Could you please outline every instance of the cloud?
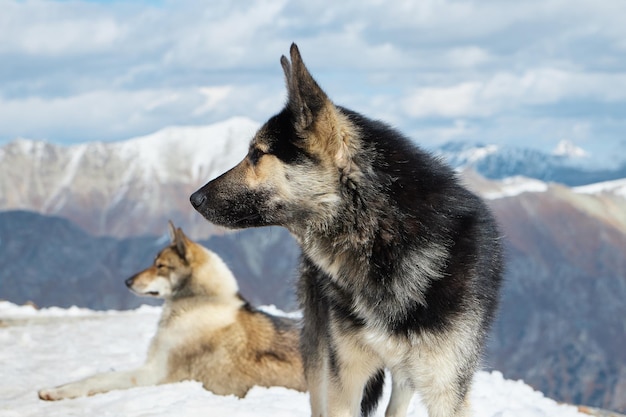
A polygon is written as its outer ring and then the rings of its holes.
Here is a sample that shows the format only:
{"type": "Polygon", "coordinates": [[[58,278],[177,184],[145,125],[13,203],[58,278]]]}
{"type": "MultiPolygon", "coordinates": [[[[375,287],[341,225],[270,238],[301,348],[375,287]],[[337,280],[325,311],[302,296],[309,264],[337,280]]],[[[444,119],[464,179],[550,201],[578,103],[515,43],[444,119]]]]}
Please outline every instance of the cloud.
{"type": "Polygon", "coordinates": [[[3,29],[3,33],[0,37],[0,54],[15,54],[47,56],[53,57],[89,53],[93,54],[113,47],[119,39],[125,38],[124,29],[113,15],[100,15],[94,8],[87,5],[76,5],[69,7],[63,3],[30,1],[24,2],[4,1],[2,5],[3,9],[0,25],[3,29]]]}
{"type": "Polygon", "coordinates": [[[171,124],[203,124],[239,114],[261,121],[280,109],[286,96],[279,59],[296,40],[308,65],[324,89],[338,103],[389,122],[403,130],[425,134],[427,140],[486,138],[496,141],[512,141],[526,131],[525,142],[536,144],[563,139],[565,120],[585,127],[585,134],[614,142],[626,117],[625,102],[626,60],[625,2],[621,0],[589,0],[469,1],[437,0],[385,2],[380,0],[297,2],[285,0],[263,0],[256,2],[206,1],[115,2],[3,0],[0,23],[0,143],[22,135],[64,142],[83,140],[114,140],[154,131],[171,124]],[[543,132],[530,127],[543,125],[543,132]]]}
{"type": "Polygon", "coordinates": [[[626,101],[626,90],[615,86],[626,85],[626,74],[584,73],[570,72],[549,68],[543,68],[525,72],[520,75],[508,73],[498,73],[485,80],[466,82],[450,86],[418,88],[411,92],[404,100],[404,112],[413,117],[446,117],[450,118],[467,117],[490,117],[506,112],[521,111],[527,106],[553,104],[565,101],[585,100],[589,103],[626,101]]]}
{"type": "Polygon", "coordinates": [[[200,115],[205,114],[211,111],[216,109],[219,104],[225,101],[233,90],[231,86],[221,86],[219,87],[204,87],[199,89],[200,93],[205,97],[205,102],[200,106],[193,110],[193,115],[200,115]]]}
{"type": "Polygon", "coordinates": [[[263,96],[263,86],[246,85],[242,86],[216,86],[195,88],[173,89],[121,90],[97,90],[65,97],[51,98],[30,97],[10,100],[0,99],[0,123],[8,137],[24,137],[40,139],[59,137],[68,142],[77,142],[95,140],[104,141],[129,138],[154,131],[156,127],[175,125],[199,125],[217,122],[237,114],[247,114],[258,120],[269,117],[268,108],[279,109],[282,102],[282,96],[267,94],[265,99],[259,100],[258,96],[263,96]]]}

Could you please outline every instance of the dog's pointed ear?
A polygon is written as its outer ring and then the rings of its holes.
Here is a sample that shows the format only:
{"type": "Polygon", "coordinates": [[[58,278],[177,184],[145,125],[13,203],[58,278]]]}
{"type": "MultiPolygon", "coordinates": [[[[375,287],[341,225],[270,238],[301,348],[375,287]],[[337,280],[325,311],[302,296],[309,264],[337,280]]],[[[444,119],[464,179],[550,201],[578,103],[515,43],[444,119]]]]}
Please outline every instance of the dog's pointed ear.
{"type": "Polygon", "coordinates": [[[290,50],[291,63],[285,56],[281,56],[281,64],[285,74],[288,93],[288,100],[287,107],[293,115],[296,134],[302,138],[307,138],[309,146],[321,149],[332,157],[338,167],[345,173],[349,173],[354,167],[351,163],[355,144],[352,143],[353,127],[348,119],[332,102],[310,74],[303,61],[297,46],[294,42],[290,50]]]}
{"type": "Polygon", "coordinates": [[[315,120],[315,118],[329,100],[327,96],[310,74],[303,61],[296,43],[292,43],[290,50],[291,64],[285,56],[282,56],[280,61],[285,74],[288,93],[288,101],[287,106],[292,112],[295,117],[296,129],[301,132],[307,131],[311,126],[315,120]]]}
{"type": "Polygon", "coordinates": [[[170,240],[172,244],[175,242],[176,236],[176,228],[172,221],[170,220],[168,220],[168,221],[170,240]]]}
{"type": "Polygon", "coordinates": [[[187,251],[186,249],[188,240],[186,236],[180,227],[174,230],[174,234],[175,236],[172,245],[176,247],[176,249],[180,256],[186,259],[187,255],[187,251]]]}

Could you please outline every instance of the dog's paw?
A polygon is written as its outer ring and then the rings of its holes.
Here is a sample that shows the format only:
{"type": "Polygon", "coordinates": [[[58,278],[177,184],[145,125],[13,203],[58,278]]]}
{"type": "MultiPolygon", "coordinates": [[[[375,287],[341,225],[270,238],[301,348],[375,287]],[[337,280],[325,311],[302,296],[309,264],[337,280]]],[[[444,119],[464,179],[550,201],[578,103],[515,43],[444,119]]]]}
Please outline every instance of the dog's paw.
{"type": "Polygon", "coordinates": [[[55,401],[64,398],[59,395],[58,391],[53,388],[49,389],[42,389],[38,391],[38,395],[41,400],[51,401],[55,401]]]}
{"type": "Polygon", "coordinates": [[[52,401],[56,401],[64,399],[73,398],[77,398],[75,397],[81,396],[81,393],[75,392],[73,390],[62,387],[58,387],[54,388],[42,389],[38,391],[38,395],[41,400],[52,401]]]}

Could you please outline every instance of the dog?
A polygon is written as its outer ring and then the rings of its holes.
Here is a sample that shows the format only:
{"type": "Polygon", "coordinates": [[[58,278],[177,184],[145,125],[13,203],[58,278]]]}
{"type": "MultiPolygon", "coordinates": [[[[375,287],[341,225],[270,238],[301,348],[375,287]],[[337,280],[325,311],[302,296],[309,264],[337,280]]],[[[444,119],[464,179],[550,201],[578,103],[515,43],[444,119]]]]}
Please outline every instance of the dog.
{"type": "Polygon", "coordinates": [[[287,105],[260,128],[250,143],[248,154],[239,164],[195,191],[189,199],[196,210],[212,223],[230,228],[276,225],[287,227],[302,248],[298,293],[304,316],[301,346],[313,417],[357,416],[376,407],[385,369],[391,374],[392,388],[386,417],[404,416],[415,391],[419,392],[430,417],[459,417],[471,415],[468,395],[498,303],[503,270],[503,260],[499,229],[487,205],[463,186],[452,169],[389,126],[333,103],[307,70],[296,44],[291,44],[290,59],[280,57],[288,92],[287,105]]]}
{"type": "Polygon", "coordinates": [[[239,295],[236,279],[218,255],[191,240],[170,222],[171,244],[158,253],[153,265],[126,280],[126,284],[135,294],[165,299],[157,331],[151,342],[145,363],[138,369],[97,374],[79,381],[39,391],[39,397],[44,400],[56,400],[86,396],[113,390],[191,380],[200,381],[205,389],[219,395],[235,395],[242,398],[254,386],[282,386],[303,392],[306,388],[299,348],[300,329],[296,320],[271,315],[254,308],[239,295]]]}

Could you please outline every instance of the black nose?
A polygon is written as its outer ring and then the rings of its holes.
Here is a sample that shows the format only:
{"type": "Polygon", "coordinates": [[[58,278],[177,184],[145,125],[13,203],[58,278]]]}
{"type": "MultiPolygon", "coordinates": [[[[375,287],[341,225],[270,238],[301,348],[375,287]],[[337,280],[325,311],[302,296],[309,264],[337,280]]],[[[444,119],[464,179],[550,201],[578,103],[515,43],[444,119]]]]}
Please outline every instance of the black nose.
{"type": "Polygon", "coordinates": [[[133,285],[134,277],[131,277],[125,280],[126,287],[127,286],[129,289],[133,285]]]}
{"type": "Polygon", "coordinates": [[[206,201],[207,197],[200,191],[195,191],[190,197],[190,201],[191,203],[196,209],[200,207],[206,201]]]}

